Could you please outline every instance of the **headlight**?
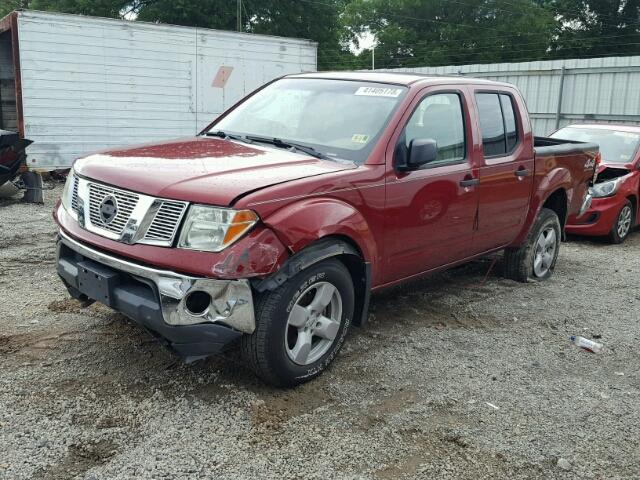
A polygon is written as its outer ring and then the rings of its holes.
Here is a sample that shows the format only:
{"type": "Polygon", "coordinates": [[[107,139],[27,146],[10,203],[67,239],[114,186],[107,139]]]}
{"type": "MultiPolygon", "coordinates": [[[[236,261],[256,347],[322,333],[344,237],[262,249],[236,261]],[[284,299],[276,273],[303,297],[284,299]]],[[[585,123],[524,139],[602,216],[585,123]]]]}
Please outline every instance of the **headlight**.
{"type": "Polygon", "coordinates": [[[617,191],[624,177],[620,177],[613,180],[598,183],[591,187],[589,191],[594,198],[599,198],[613,196],[617,191]]]}
{"type": "Polygon", "coordinates": [[[73,187],[75,174],[73,168],[72,168],[67,176],[67,178],[63,190],[61,197],[61,202],[63,206],[67,211],[71,212],[71,207],[73,191],[73,187]]]}
{"type": "Polygon", "coordinates": [[[216,252],[222,250],[234,242],[251,229],[258,220],[258,216],[250,210],[238,210],[197,205],[190,206],[190,208],[181,232],[178,245],[181,248],[216,252]]]}

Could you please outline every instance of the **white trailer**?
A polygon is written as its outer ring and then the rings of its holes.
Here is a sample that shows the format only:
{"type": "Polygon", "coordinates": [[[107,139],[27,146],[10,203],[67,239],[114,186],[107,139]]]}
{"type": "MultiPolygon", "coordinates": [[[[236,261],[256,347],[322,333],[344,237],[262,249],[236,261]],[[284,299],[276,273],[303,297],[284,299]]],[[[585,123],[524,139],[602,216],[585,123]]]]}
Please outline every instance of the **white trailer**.
{"type": "Polygon", "coordinates": [[[264,83],[285,74],[316,70],[317,44],[307,40],[72,15],[17,10],[0,21],[0,129],[12,130],[35,142],[26,149],[26,167],[35,172],[68,168],[74,159],[93,151],[123,145],[194,135],[228,107],[264,83]]]}

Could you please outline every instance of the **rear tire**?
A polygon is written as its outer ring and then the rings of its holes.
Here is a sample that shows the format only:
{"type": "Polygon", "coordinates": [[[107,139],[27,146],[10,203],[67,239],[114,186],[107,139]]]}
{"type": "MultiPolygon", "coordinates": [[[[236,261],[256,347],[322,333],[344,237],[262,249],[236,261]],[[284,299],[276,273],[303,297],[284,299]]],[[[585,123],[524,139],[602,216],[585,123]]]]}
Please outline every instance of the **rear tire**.
{"type": "Polygon", "coordinates": [[[252,334],[241,337],[241,350],[243,358],[262,380],[277,387],[291,387],[308,381],[320,375],[334,359],[343,344],[352,320],[354,309],[354,287],[348,269],[337,259],[330,259],[318,263],[298,273],[276,289],[258,296],[256,303],[256,330],[252,334]]]}
{"type": "Polygon", "coordinates": [[[505,250],[504,261],[506,277],[520,282],[541,281],[548,279],[553,273],[558,256],[561,237],[561,228],[559,218],[555,212],[544,207],[540,212],[525,242],[518,248],[509,248],[505,250]]]}
{"type": "Polygon", "coordinates": [[[618,215],[610,233],[608,237],[611,243],[618,244],[623,243],[631,231],[635,223],[635,217],[632,203],[628,200],[626,200],[618,215]]]}

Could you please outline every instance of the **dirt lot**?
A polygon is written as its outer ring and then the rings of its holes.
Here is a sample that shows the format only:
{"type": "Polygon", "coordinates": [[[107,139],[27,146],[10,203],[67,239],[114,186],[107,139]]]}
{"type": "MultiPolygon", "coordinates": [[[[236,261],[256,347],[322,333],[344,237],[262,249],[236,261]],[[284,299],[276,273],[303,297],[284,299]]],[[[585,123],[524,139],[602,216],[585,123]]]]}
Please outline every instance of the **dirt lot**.
{"type": "Polygon", "coordinates": [[[54,228],[50,213],[57,187],[44,206],[23,205],[16,200],[0,201],[0,453],[0,478],[33,479],[180,478],[335,478],[356,479],[437,478],[637,478],[640,474],[640,259],[640,232],[636,232],[622,247],[581,239],[563,245],[554,278],[543,284],[519,284],[492,274],[482,283],[491,261],[485,260],[374,296],[369,326],[354,331],[331,370],[319,379],[292,391],[280,391],[265,387],[231,353],[193,365],[182,364],[118,314],[98,305],[84,310],[68,298],[54,270],[54,228]],[[571,334],[602,338],[606,350],[598,356],[578,349],[568,342],[571,334]]]}

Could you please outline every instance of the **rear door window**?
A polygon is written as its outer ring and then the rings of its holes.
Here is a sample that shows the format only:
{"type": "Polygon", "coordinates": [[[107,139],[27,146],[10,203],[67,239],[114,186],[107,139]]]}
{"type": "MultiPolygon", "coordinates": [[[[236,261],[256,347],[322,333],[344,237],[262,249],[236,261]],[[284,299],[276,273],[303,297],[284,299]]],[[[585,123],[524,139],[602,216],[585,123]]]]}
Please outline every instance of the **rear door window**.
{"type": "Polygon", "coordinates": [[[518,140],[516,115],[512,100],[510,96],[506,94],[490,93],[479,93],[475,95],[477,103],[485,157],[505,156],[513,150],[517,144],[518,140]]]}
{"type": "Polygon", "coordinates": [[[505,127],[506,139],[506,152],[509,153],[514,149],[518,142],[516,116],[511,96],[501,93],[500,98],[505,127]]]}

